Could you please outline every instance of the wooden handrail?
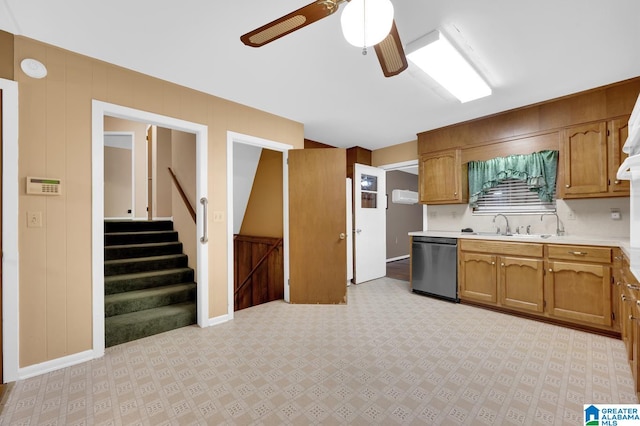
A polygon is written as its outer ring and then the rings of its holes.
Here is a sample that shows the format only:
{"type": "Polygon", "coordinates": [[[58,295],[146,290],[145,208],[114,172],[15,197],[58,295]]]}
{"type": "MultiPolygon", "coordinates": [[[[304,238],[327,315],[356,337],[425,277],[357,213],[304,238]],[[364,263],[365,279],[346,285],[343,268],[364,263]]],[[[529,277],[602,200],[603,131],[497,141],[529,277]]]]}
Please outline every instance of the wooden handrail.
{"type": "Polygon", "coordinates": [[[195,224],[196,221],[196,214],[195,210],[189,201],[185,193],[177,179],[177,178],[171,167],[168,167],[168,170],[177,189],[181,197],[191,216],[195,224]]]}
{"type": "Polygon", "coordinates": [[[262,257],[252,269],[247,276],[234,292],[234,297],[237,297],[238,293],[245,287],[252,277],[257,270],[273,251],[279,247],[284,240],[281,238],[276,241],[262,257]]]}

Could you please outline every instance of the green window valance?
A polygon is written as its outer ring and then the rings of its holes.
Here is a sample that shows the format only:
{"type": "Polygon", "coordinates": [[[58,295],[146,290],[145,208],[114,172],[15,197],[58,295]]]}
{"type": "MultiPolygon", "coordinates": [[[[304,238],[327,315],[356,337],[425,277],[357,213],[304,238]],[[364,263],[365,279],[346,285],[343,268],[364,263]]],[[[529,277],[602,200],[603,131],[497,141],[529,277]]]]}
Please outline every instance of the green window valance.
{"type": "Polygon", "coordinates": [[[513,179],[524,180],[531,191],[537,192],[541,201],[549,202],[553,200],[553,195],[555,191],[558,157],[559,152],[555,150],[546,150],[535,153],[494,158],[487,161],[470,161],[468,165],[469,193],[469,203],[472,207],[476,207],[479,196],[496,186],[505,179],[513,179]]]}

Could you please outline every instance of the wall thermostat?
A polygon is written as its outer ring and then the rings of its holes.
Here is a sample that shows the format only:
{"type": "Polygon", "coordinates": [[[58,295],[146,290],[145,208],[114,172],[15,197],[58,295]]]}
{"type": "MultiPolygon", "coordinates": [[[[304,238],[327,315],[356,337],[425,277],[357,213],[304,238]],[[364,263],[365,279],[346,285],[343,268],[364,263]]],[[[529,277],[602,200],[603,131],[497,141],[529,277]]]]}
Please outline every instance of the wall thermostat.
{"type": "Polygon", "coordinates": [[[62,190],[61,183],[61,179],[50,178],[30,177],[26,177],[26,193],[33,195],[61,195],[62,190]]]}

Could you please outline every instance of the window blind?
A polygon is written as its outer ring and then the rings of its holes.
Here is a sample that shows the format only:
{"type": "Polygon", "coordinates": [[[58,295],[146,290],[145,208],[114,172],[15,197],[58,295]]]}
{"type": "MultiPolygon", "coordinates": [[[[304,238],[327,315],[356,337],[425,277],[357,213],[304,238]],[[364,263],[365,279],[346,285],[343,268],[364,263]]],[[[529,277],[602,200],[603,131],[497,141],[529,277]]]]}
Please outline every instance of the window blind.
{"type": "Polygon", "coordinates": [[[555,212],[556,208],[555,201],[555,191],[553,194],[553,200],[549,202],[541,201],[537,193],[530,190],[525,180],[511,179],[505,179],[496,186],[479,195],[476,206],[472,209],[474,214],[489,214],[506,213],[515,214],[520,213],[533,214],[540,213],[555,212]]]}

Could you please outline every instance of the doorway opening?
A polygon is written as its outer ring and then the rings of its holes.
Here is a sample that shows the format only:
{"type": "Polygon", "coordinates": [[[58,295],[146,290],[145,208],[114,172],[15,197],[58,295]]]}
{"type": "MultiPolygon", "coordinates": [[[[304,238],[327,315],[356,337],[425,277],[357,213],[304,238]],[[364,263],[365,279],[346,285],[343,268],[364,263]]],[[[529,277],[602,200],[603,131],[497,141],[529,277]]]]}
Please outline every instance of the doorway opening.
{"type": "Polygon", "coordinates": [[[247,169],[240,173],[246,178],[248,172],[252,177],[256,172],[262,151],[266,150],[271,151],[281,158],[282,184],[282,234],[283,272],[281,280],[284,300],[289,303],[289,289],[287,284],[289,276],[288,241],[288,228],[289,224],[288,207],[288,177],[287,166],[288,152],[293,146],[273,141],[228,131],[227,137],[227,238],[228,246],[227,250],[228,256],[227,273],[228,279],[228,311],[231,318],[235,309],[236,301],[235,283],[234,236],[240,231],[246,207],[253,185],[253,178],[245,182],[241,179],[235,179],[237,168],[247,169]]]}
{"type": "MultiPolygon", "coordinates": [[[[103,355],[105,346],[105,325],[104,288],[105,282],[103,268],[105,259],[104,226],[105,213],[104,198],[104,121],[108,117],[143,123],[190,134],[195,136],[195,149],[196,199],[203,202],[196,219],[196,233],[199,241],[196,243],[197,307],[196,321],[201,328],[209,325],[208,292],[208,246],[206,242],[206,211],[205,207],[207,198],[207,147],[208,133],[207,126],[178,119],[94,100],[92,110],[92,217],[93,309],[93,349],[95,358],[103,355]]],[[[142,197],[136,197],[138,204],[142,197]]],[[[141,143],[146,144],[144,136],[141,143]]]]}

